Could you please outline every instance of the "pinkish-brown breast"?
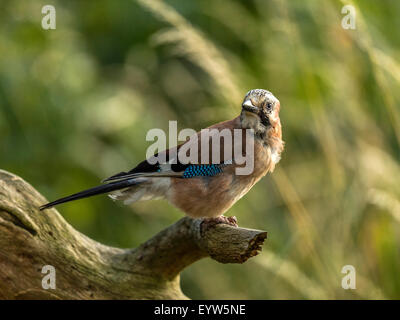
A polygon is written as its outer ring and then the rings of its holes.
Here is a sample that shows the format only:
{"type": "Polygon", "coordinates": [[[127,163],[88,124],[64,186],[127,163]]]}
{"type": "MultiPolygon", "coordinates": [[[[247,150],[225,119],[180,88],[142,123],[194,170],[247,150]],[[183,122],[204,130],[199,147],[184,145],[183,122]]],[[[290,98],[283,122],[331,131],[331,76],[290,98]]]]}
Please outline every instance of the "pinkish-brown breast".
{"type": "Polygon", "coordinates": [[[252,173],[248,175],[237,175],[235,170],[238,166],[234,164],[225,167],[223,173],[212,177],[199,177],[187,179],[171,178],[171,188],[169,201],[188,215],[195,218],[202,217],[214,217],[222,215],[225,212],[237,201],[248,192],[255,183],[273,168],[274,164],[271,159],[271,149],[255,138],[254,143],[254,168],[252,173]]]}

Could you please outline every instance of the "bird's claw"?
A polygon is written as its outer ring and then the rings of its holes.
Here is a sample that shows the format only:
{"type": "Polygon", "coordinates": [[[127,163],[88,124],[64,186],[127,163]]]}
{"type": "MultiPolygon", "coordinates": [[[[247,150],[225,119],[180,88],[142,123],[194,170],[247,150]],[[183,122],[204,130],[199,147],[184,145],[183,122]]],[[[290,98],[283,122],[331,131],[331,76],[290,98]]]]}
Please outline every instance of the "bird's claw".
{"type": "Polygon", "coordinates": [[[234,216],[228,217],[221,215],[221,216],[210,218],[205,218],[202,223],[204,225],[202,226],[210,227],[219,224],[226,224],[230,225],[234,227],[238,227],[237,220],[238,219],[234,216]]]}

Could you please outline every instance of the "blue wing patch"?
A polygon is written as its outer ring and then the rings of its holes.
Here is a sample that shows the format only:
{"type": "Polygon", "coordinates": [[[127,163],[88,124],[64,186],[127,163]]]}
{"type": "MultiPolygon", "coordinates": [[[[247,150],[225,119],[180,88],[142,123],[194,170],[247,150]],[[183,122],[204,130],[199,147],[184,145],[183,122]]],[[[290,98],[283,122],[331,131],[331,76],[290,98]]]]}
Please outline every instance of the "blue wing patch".
{"type": "Polygon", "coordinates": [[[223,168],[226,164],[208,164],[206,165],[190,165],[185,169],[183,173],[182,178],[192,178],[200,176],[203,177],[210,177],[214,176],[223,172],[223,168]]]}

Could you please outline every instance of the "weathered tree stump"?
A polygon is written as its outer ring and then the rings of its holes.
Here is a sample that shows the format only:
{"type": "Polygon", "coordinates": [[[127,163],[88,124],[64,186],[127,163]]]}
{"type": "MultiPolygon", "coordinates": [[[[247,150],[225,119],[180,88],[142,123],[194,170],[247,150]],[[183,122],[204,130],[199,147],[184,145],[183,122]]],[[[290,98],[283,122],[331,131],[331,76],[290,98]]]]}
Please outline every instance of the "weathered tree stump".
{"type": "Polygon", "coordinates": [[[180,272],[187,266],[204,257],[209,257],[223,263],[242,263],[259,252],[268,233],[261,231],[235,227],[225,224],[210,225],[202,223],[202,219],[184,218],[159,233],[135,249],[120,249],[103,245],[89,238],[72,228],[55,209],[39,211],[37,207],[47,201],[33,187],[22,179],[10,173],[0,170],[0,299],[187,299],[180,289],[180,272]],[[56,289],[42,289],[42,267],[46,265],[53,265],[56,271],[56,289]]]}

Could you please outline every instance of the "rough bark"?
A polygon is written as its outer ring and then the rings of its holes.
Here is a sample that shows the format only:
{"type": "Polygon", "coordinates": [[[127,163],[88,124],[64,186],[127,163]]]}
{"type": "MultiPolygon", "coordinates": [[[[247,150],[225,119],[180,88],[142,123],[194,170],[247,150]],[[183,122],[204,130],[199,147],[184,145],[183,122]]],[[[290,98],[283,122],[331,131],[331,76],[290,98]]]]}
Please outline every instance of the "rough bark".
{"type": "Polygon", "coordinates": [[[0,170],[0,299],[183,299],[187,298],[181,291],[179,274],[184,268],[198,260],[208,256],[217,261],[224,263],[242,263],[258,253],[267,235],[266,232],[236,227],[225,224],[210,225],[202,223],[201,219],[184,218],[159,233],[135,249],[120,249],[103,245],[89,238],[72,228],[55,209],[39,211],[37,207],[47,201],[34,188],[22,179],[10,173],[0,170]],[[46,265],[53,265],[56,271],[56,289],[42,289],[42,268],[46,265]]]}

